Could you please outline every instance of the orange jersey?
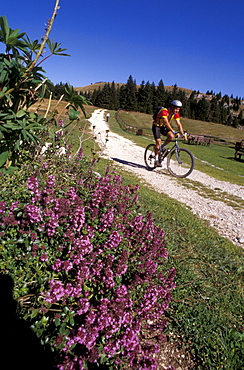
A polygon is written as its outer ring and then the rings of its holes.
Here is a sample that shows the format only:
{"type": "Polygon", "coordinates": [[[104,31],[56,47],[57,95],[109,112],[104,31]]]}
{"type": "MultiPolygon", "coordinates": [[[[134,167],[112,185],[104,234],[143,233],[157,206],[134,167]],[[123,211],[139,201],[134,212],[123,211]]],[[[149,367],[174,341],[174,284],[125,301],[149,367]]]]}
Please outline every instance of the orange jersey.
{"type": "Polygon", "coordinates": [[[164,124],[162,120],[162,118],[166,118],[167,116],[169,124],[174,118],[176,121],[180,119],[180,117],[179,113],[173,114],[171,111],[171,109],[163,108],[159,113],[156,119],[156,120],[153,121],[154,124],[158,126],[163,126],[164,124]]]}

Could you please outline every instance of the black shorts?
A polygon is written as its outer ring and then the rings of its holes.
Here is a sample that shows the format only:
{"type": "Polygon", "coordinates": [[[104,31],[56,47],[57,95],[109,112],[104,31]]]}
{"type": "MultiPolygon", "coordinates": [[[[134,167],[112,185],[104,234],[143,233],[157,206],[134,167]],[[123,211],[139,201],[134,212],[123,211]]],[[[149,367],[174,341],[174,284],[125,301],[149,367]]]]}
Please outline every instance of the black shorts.
{"type": "Polygon", "coordinates": [[[152,130],[154,137],[155,140],[161,138],[161,135],[167,136],[167,134],[170,130],[165,127],[164,125],[162,126],[157,126],[154,124],[152,124],[152,130]]]}

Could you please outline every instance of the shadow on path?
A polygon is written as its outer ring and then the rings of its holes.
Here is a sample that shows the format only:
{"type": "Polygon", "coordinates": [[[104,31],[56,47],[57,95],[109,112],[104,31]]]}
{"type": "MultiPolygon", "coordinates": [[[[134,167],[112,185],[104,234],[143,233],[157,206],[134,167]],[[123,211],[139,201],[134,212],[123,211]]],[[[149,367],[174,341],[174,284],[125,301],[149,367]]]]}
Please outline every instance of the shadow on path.
{"type": "Polygon", "coordinates": [[[48,370],[52,369],[51,362],[51,354],[44,350],[35,334],[27,324],[26,322],[18,317],[16,313],[17,303],[12,297],[12,293],[14,286],[13,279],[8,275],[0,275],[0,325],[1,329],[0,334],[0,351],[1,355],[0,364],[0,368],[12,370],[20,369],[31,370],[48,370]]]}
{"type": "MultiPolygon", "coordinates": [[[[111,159],[117,162],[131,167],[144,169],[148,171],[148,172],[152,172],[154,170],[150,170],[144,165],[140,165],[140,164],[128,161],[119,159],[117,158],[113,158],[111,159]]],[[[168,169],[161,168],[157,168],[156,173],[160,173],[161,174],[170,176],[170,175],[167,170],[168,169]]]]}
{"type": "Polygon", "coordinates": [[[119,159],[117,158],[112,158],[113,160],[122,164],[127,165],[133,167],[145,169],[147,169],[145,165],[140,165],[140,164],[128,161],[119,159]]]}

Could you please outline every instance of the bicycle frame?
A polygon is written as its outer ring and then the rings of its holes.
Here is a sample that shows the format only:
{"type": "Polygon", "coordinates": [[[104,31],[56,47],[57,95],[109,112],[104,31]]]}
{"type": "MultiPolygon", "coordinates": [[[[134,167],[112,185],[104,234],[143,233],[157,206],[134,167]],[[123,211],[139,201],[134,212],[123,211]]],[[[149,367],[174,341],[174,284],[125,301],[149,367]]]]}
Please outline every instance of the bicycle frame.
{"type": "MultiPolygon", "coordinates": [[[[178,148],[179,150],[178,140],[176,139],[170,141],[174,143],[171,147],[169,151],[168,151],[164,157],[165,159],[169,154],[169,153],[175,150],[176,152],[177,161],[179,157],[179,152],[178,148]]],[[[160,151],[161,155],[163,153],[162,150],[162,144],[160,147],[160,151]]]]}
{"type": "Polygon", "coordinates": [[[182,164],[182,162],[180,158],[179,149],[178,141],[176,138],[174,141],[175,143],[171,148],[169,152],[168,152],[166,156],[172,151],[175,150],[177,160],[179,164],[182,164]]]}

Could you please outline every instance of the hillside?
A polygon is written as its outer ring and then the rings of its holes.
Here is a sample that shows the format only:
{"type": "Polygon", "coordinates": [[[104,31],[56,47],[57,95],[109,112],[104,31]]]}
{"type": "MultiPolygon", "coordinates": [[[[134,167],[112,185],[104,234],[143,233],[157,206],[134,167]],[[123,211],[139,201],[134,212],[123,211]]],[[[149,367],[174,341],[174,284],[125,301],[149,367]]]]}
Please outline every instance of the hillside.
{"type": "MultiPolygon", "coordinates": [[[[81,87],[75,87],[75,90],[82,93],[87,93],[92,92],[95,90],[101,89],[105,86],[104,85],[108,83],[109,82],[98,82],[96,83],[81,87]]],[[[185,91],[187,95],[189,95],[191,94],[193,90],[185,88],[179,87],[177,86],[178,89],[185,91]]],[[[165,90],[169,91],[173,90],[174,86],[165,86],[165,90]]],[[[123,83],[115,83],[115,88],[117,88],[123,85],[126,85],[123,83]]],[[[140,86],[141,85],[137,85],[138,89],[140,86]]]]}

